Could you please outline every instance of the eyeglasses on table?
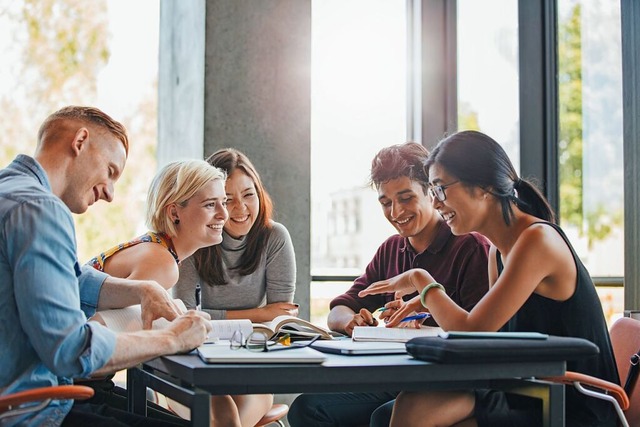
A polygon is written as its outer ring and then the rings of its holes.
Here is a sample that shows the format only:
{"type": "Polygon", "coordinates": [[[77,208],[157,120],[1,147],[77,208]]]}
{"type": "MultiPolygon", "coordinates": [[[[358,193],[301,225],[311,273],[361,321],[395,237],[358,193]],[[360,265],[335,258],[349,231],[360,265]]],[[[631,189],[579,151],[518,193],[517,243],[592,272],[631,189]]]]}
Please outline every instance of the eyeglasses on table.
{"type": "Polygon", "coordinates": [[[264,332],[253,332],[245,339],[242,331],[238,330],[233,333],[230,342],[230,348],[233,350],[238,350],[244,348],[253,352],[268,352],[285,350],[308,347],[321,337],[317,335],[310,340],[303,343],[299,342],[295,342],[286,346],[275,346],[289,339],[289,333],[271,342],[264,332]]]}

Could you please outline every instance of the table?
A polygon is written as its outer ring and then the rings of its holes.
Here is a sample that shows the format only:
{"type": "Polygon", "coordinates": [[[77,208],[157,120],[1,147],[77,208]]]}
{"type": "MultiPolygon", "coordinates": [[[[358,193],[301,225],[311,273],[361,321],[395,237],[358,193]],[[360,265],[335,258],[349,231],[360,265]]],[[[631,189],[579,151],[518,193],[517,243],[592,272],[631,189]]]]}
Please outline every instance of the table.
{"type": "Polygon", "coordinates": [[[210,395],[241,394],[323,392],[339,392],[441,390],[480,388],[493,388],[543,399],[543,427],[564,427],[564,385],[534,379],[545,377],[563,375],[566,369],[566,361],[462,364],[435,364],[414,359],[408,355],[347,356],[326,354],[327,360],[321,364],[206,364],[195,354],[160,357],[132,368],[128,370],[127,382],[129,410],[139,414],[146,414],[146,386],[192,408],[192,426],[209,426],[210,395]]]}

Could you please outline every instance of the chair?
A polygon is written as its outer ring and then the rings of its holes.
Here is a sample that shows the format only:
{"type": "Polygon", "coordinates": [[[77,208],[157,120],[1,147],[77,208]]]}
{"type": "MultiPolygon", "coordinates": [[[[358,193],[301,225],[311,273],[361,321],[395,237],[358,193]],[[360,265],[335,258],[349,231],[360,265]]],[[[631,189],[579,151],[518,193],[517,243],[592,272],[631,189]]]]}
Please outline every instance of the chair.
{"type": "Polygon", "coordinates": [[[262,427],[274,423],[281,427],[284,427],[284,423],[280,420],[286,416],[289,410],[288,405],[284,404],[273,404],[269,411],[259,420],[255,427],[262,427]]]}
{"type": "MultiPolygon", "coordinates": [[[[621,422],[624,427],[635,426],[640,426],[640,379],[628,395],[621,386],[584,374],[568,371],[564,376],[547,378],[545,380],[572,385],[580,392],[586,395],[611,402],[614,406],[621,422]]],[[[640,321],[629,318],[620,318],[610,328],[610,334],[614,355],[620,378],[620,382],[624,385],[630,366],[630,357],[636,353],[640,347],[640,321]]]]}
{"type": "Polygon", "coordinates": [[[64,385],[60,386],[55,386],[43,387],[9,394],[0,396],[0,420],[6,418],[41,410],[45,407],[53,400],[58,400],[71,399],[82,400],[90,398],[94,395],[94,391],[91,387],[76,385],[64,385]]]}

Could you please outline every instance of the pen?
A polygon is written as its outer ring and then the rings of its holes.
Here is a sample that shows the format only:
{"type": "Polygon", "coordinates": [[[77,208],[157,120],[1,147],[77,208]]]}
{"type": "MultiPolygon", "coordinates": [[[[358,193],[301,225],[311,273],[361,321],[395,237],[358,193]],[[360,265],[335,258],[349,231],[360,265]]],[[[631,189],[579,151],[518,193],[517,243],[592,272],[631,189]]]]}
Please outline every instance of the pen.
{"type": "Polygon", "coordinates": [[[381,307],[377,309],[372,313],[381,312],[383,312],[389,309],[386,307],[381,307]]]}
{"type": "Polygon", "coordinates": [[[418,313],[418,314],[410,316],[408,316],[399,321],[401,322],[399,323],[413,320],[419,320],[428,318],[431,315],[428,313],[418,313]]]}

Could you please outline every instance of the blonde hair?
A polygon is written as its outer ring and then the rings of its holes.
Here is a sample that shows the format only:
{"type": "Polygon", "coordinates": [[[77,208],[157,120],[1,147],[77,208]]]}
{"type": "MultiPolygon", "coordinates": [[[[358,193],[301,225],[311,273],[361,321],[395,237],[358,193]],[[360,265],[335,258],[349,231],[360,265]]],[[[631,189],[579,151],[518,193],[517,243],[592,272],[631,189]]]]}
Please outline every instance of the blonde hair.
{"type": "Polygon", "coordinates": [[[187,160],[172,162],[164,166],[155,176],[149,188],[147,199],[146,223],[150,230],[167,234],[174,237],[177,233],[175,225],[166,208],[173,203],[182,206],[186,206],[191,198],[205,185],[211,181],[219,179],[226,181],[226,173],[220,169],[212,166],[204,160],[187,160]]]}

